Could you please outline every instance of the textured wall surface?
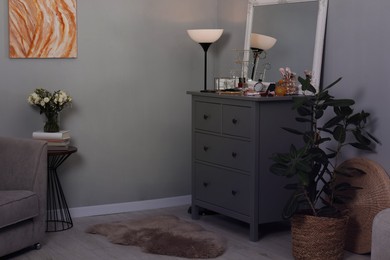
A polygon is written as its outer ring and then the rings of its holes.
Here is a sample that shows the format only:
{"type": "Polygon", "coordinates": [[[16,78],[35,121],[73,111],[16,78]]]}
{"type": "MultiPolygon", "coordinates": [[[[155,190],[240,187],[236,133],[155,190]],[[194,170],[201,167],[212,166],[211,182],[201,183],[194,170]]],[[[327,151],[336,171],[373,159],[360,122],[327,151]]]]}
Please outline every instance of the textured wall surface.
{"type": "Polygon", "coordinates": [[[371,154],[356,152],[347,152],[345,157],[358,156],[365,156],[381,164],[390,175],[390,162],[389,158],[390,150],[390,126],[389,105],[390,89],[387,80],[390,67],[390,60],[386,50],[390,44],[390,36],[385,33],[384,26],[390,23],[390,2],[386,0],[375,0],[371,1],[357,0],[346,0],[342,1],[330,0],[329,7],[324,62],[324,71],[323,80],[325,85],[330,83],[339,77],[344,77],[338,87],[333,89],[333,94],[342,97],[349,97],[357,100],[356,111],[363,109],[371,114],[371,119],[369,123],[369,127],[375,136],[380,139],[382,145],[377,146],[376,153],[371,154]]]}

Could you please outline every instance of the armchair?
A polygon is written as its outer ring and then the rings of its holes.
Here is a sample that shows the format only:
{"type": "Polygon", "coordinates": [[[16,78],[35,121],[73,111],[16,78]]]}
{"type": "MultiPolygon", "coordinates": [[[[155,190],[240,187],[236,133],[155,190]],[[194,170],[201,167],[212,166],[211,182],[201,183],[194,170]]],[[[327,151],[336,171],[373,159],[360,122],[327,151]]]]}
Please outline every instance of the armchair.
{"type": "Polygon", "coordinates": [[[375,217],[373,223],[372,231],[372,235],[371,260],[378,260],[389,259],[390,255],[390,207],[379,212],[375,217]]]}
{"type": "Polygon", "coordinates": [[[37,140],[0,137],[0,257],[30,246],[36,246],[38,249],[45,233],[46,203],[47,179],[47,146],[46,142],[37,140]]]}

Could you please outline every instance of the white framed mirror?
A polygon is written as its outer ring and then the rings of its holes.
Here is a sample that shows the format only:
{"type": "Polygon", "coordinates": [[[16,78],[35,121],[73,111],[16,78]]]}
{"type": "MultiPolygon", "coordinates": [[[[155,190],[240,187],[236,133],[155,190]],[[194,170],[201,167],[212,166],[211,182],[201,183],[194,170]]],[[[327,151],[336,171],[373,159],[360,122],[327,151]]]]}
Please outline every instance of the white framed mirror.
{"type": "Polygon", "coordinates": [[[256,65],[250,62],[252,56],[251,47],[251,33],[261,34],[273,37],[277,40],[275,46],[271,49],[267,51],[264,60],[259,60],[256,70],[265,76],[266,70],[270,70],[267,74],[265,81],[274,82],[278,80],[277,75],[280,67],[290,67],[292,71],[296,72],[298,76],[304,76],[303,68],[312,71],[312,81],[315,88],[319,90],[322,63],[328,0],[248,0],[248,5],[246,27],[244,50],[249,50],[244,52],[243,60],[249,62],[244,62],[242,68],[242,73],[246,78],[250,77],[249,73],[256,65]],[[296,49],[287,49],[287,47],[293,47],[296,49]]]}

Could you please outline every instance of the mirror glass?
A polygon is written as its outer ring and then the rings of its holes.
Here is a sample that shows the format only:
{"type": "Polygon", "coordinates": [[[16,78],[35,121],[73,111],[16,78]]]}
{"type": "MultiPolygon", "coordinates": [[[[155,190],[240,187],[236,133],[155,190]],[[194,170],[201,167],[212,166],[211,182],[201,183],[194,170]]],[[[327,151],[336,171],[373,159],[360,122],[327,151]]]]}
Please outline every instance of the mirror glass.
{"type": "MultiPolygon", "coordinates": [[[[249,0],[245,45],[245,50],[250,50],[250,37],[251,33],[255,33],[270,36],[277,39],[276,44],[270,49],[260,55],[257,65],[253,80],[257,80],[260,78],[267,82],[277,82],[282,76],[278,69],[288,67],[299,76],[304,77],[304,70],[311,70],[313,74],[313,84],[317,89],[320,78],[324,37],[326,17],[326,12],[327,0],[249,0]]],[[[253,51],[246,52],[247,57],[243,57],[249,62],[244,63],[243,72],[251,79],[254,62],[253,51]]]]}

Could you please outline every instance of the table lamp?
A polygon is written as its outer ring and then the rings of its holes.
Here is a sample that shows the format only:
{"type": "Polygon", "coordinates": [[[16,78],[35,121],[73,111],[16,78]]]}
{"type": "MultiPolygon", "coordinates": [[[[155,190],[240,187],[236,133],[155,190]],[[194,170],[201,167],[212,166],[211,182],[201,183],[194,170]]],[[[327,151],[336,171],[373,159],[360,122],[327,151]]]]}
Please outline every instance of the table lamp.
{"type": "Polygon", "coordinates": [[[187,32],[191,39],[200,44],[202,47],[204,51],[204,88],[205,89],[200,92],[215,92],[213,91],[207,90],[207,51],[211,44],[218,40],[221,36],[223,32],[223,29],[196,29],[192,30],[187,30],[187,32]]]}
{"type": "Polygon", "coordinates": [[[260,54],[263,52],[268,50],[274,46],[277,40],[275,38],[268,36],[260,34],[255,33],[251,33],[250,46],[251,50],[253,51],[254,61],[254,62],[252,70],[251,79],[254,80],[255,73],[260,54]]]}

